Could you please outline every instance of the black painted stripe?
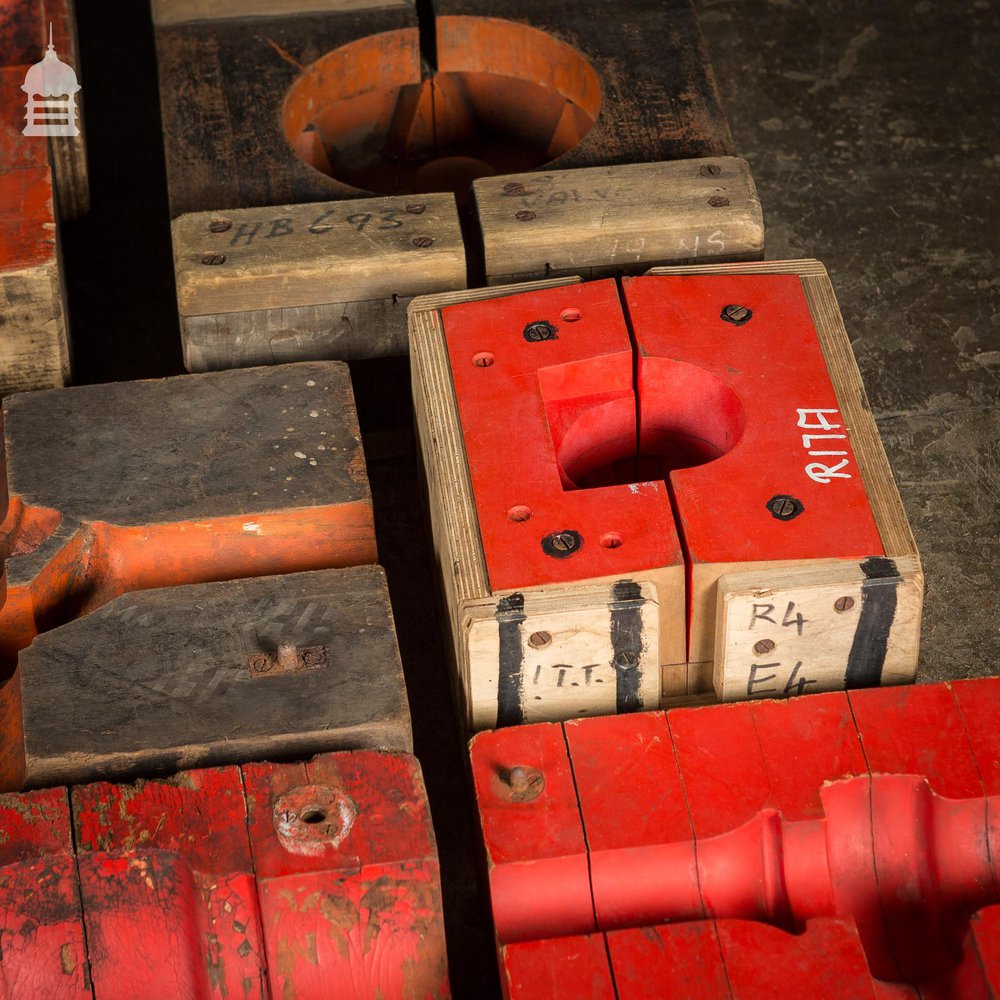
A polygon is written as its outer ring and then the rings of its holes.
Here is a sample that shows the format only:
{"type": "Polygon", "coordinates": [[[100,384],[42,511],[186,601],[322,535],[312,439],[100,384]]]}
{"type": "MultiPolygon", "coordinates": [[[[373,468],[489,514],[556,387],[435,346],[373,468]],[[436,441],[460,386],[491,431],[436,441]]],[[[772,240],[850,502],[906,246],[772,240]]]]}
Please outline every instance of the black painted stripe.
{"type": "Polygon", "coordinates": [[[861,587],[861,608],[845,674],[845,689],[879,686],[881,682],[889,637],[897,607],[897,591],[901,581],[896,563],[883,557],[870,557],[859,565],[865,577],[861,587]]]}
{"type": "Polygon", "coordinates": [[[523,671],[522,623],[526,620],[523,595],[516,593],[499,599],[495,616],[499,627],[499,662],[497,727],[521,724],[524,720],[522,699],[523,671]]]}
{"type": "Polygon", "coordinates": [[[613,586],[610,605],[611,617],[610,632],[613,655],[612,665],[616,675],[616,709],[619,714],[640,711],[643,707],[640,690],[642,671],[640,666],[643,643],[641,610],[645,602],[638,584],[632,581],[619,581],[613,586]]]}

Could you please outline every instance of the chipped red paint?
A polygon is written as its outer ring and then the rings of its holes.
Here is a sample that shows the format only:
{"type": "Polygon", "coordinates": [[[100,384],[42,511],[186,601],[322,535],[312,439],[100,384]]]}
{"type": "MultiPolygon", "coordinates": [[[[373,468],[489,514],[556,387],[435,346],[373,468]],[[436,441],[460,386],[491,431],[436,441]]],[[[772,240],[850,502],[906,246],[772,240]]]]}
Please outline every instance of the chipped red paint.
{"type": "Polygon", "coordinates": [[[2,940],[0,1000],[72,998],[185,1000],[189,998],[315,1000],[332,997],[361,1000],[427,1000],[449,996],[436,847],[419,766],[411,756],[359,751],[324,755],[304,764],[262,764],[184,772],[172,778],[124,785],[102,783],[63,790],[0,796],[0,909],[2,940]]]}
{"type": "Polygon", "coordinates": [[[560,995],[538,971],[549,963],[587,971],[572,993],[600,996],[606,979],[615,985],[614,997],[697,997],[795,995],[795,984],[809,983],[810,996],[904,997],[995,996],[1000,976],[1000,776],[1000,678],[939,685],[884,689],[515,728],[477,735],[471,746],[472,764],[489,864],[492,903],[508,997],[524,1000],[560,995]],[[494,794],[497,769],[516,765],[538,768],[545,776],[545,790],[532,801],[515,803],[494,794]]]}

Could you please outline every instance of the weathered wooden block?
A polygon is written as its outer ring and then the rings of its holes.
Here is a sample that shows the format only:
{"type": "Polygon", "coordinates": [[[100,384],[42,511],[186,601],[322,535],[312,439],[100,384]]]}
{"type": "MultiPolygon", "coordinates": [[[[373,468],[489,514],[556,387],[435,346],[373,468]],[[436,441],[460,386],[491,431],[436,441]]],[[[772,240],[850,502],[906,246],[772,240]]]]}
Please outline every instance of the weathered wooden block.
{"type": "Polygon", "coordinates": [[[466,287],[466,259],[455,201],[452,195],[436,194],[413,197],[385,198],[183,215],[172,224],[179,313],[186,368],[192,372],[310,359],[351,360],[407,353],[405,308],[414,295],[466,287]]]}
{"type": "Polygon", "coordinates": [[[120,597],[89,614],[38,637],[19,657],[26,764],[25,784],[30,787],[98,780],[126,780],[200,766],[307,755],[325,751],[370,747],[395,750],[411,749],[408,707],[384,574],[380,567],[366,566],[145,591],[120,597]]]}
{"type": "Polygon", "coordinates": [[[13,658],[39,634],[87,614],[125,593],[171,586],[372,563],[377,560],[370,496],[347,365],[316,361],[295,365],[16,395],[6,400],[3,408],[7,505],[2,529],[8,599],[0,611],[1,654],[12,676],[2,690],[5,759],[0,764],[3,785],[17,788],[23,775],[19,685],[13,658]]]}
{"type": "Polygon", "coordinates": [[[25,96],[20,89],[29,65],[0,67],[0,271],[0,309],[4,319],[0,335],[0,394],[32,389],[62,386],[69,376],[69,348],[50,169],[45,137],[23,137],[25,96]]]}
{"type": "Polygon", "coordinates": [[[195,211],[446,190],[463,193],[477,176],[523,172],[548,164],[564,168],[732,154],[732,144],[690,0],[632,0],[622,18],[581,17],[579,5],[508,0],[499,5],[471,0],[441,0],[423,7],[419,26],[415,0],[288,3],[193,4],[186,0],[157,0],[153,7],[172,215],[195,211]]]}
{"type": "Polygon", "coordinates": [[[997,953],[996,829],[989,820],[1000,784],[995,768],[1000,718],[1000,680],[985,680],[860,691],[515,728],[477,735],[470,747],[505,995],[542,998],[559,995],[544,967],[580,970],[581,982],[614,982],[610,996],[661,996],[664,972],[677,997],[780,996],[788,963],[816,972],[817,995],[832,996],[876,996],[884,989],[938,996],[988,995],[997,953]],[[644,977],[657,988],[643,992],[644,977]]]}
{"type": "Polygon", "coordinates": [[[454,634],[460,690],[474,728],[646,708],[716,691],[720,697],[755,697],[910,681],[916,668],[922,589],[920,564],[824,268],[810,261],[663,269],[644,277],[579,285],[563,280],[418,299],[410,307],[414,396],[438,555],[454,634]]]}
{"type": "Polygon", "coordinates": [[[448,991],[438,859],[420,767],[410,755],[359,751],[324,755],[302,764],[259,764],[184,772],[171,779],[118,786],[106,783],[0,797],[0,815],[7,836],[0,848],[0,912],[6,932],[1,968],[12,998],[67,997],[260,998],[294,995],[301,1000],[331,997],[447,997],[448,991]]]}
{"type": "Polygon", "coordinates": [[[641,272],[660,264],[719,259],[734,261],[757,259],[763,255],[764,227],[760,204],[748,164],[742,159],[723,156],[693,160],[598,167],[484,178],[475,181],[474,190],[485,255],[487,283],[502,284],[570,275],[591,278],[641,272]]]}

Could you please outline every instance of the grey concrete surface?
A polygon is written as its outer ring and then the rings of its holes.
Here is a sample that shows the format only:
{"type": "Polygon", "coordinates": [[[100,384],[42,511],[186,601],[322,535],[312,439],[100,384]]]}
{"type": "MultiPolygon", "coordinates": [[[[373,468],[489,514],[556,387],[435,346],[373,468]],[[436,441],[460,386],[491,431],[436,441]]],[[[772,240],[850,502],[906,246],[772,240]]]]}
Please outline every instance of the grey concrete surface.
{"type": "Polygon", "coordinates": [[[1000,223],[1000,5],[982,0],[880,0],[695,0],[738,153],[750,161],[764,208],[767,258],[816,257],[827,265],[924,564],[927,585],[919,680],[930,681],[1000,673],[1000,285],[998,246],[1000,223]]]}

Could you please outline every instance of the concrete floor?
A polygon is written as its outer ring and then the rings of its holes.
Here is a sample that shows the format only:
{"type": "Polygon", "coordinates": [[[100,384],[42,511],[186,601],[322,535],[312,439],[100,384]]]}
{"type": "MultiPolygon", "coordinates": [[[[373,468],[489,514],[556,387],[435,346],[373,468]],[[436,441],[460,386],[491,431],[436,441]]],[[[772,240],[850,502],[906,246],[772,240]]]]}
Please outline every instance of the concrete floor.
{"type": "Polygon", "coordinates": [[[871,402],[923,559],[927,585],[919,680],[932,681],[1000,673],[1000,263],[996,240],[1000,222],[1000,133],[996,105],[1000,92],[1000,5],[983,0],[882,0],[695,0],[738,153],[750,160],[765,213],[767,258],[815,257],[827,264],[871,402]]]}

